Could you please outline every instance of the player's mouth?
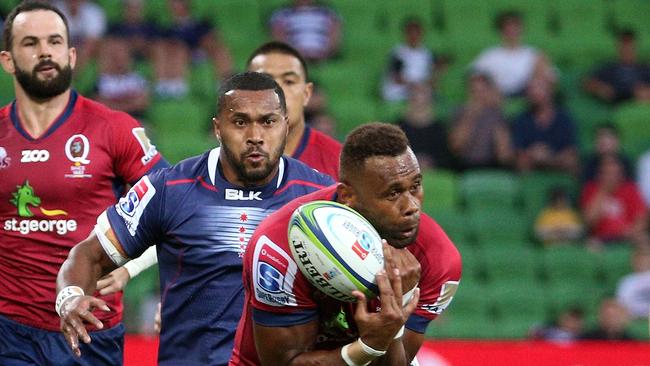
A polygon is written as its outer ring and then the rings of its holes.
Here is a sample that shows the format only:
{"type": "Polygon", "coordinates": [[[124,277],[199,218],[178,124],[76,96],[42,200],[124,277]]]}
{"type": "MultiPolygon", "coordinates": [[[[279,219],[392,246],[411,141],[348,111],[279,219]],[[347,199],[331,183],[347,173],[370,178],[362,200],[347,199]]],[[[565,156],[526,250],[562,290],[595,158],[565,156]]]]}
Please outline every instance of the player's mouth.
{"type": "Polygon", "coordinates": [[[420,224],[416,222],[416,223],[406,226],[399,232],[399,236],[403,238],[408,238],[412,237],[417,233],[419,225],[420,224]]]}
{"type": "Polygon", "coordinates": [[[245,159],[250,162],[254,163],[258,163],[263,162],[267,158],[266,154],[259,152],[252,152],[245,155],[245,159]]]}
{"type": "Polygon", "coordinates": [[[55,64],[49,63],[36,67],[36,72],[48,76],[54,76],[58,71],[58,69],[55,64]]]}

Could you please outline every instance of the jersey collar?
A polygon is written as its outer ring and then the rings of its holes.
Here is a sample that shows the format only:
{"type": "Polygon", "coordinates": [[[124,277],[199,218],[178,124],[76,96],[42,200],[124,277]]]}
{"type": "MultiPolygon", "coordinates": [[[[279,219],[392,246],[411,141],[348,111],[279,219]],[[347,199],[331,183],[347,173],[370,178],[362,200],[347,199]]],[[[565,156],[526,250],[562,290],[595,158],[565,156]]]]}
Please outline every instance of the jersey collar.
{"type": "Polygon", "coordinates": [[[309,140],[311,136],[311,129],[309,126],[305,126],[305,128],[299,144],[295,151],[294,152],[291,157],[295,159],[299,160],[304,151],[308,145],[309,140]]]}
{"type": "Polygon", "coordinates": [[[33,141],[46,138],[59,128],[70,116],[74,109],[78,96],[77,91],[71,90],[70,97],[68,102],[62,113],[57,117],[52,125],[48,128],[44,134],[36,138],[32,137],[23,127],[20,121],[17,109],[17,100],[13,101],[10,108],[10,118],[14,126],[19,133],[28,140],[33,141]]]}

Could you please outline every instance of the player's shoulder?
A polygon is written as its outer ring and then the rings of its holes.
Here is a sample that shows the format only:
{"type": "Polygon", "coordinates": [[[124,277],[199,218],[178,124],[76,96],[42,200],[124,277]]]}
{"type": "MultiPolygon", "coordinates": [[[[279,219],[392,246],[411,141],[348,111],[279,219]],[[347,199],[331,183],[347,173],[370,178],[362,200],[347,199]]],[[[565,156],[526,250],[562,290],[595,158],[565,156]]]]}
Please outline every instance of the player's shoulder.
{"type": "Polygon", "coordinates": [[[283,184],[295,184],[300,181],[309,182],[316,184],[321,188],[328,186],[334,183],[334,180],[328,175],[319,172],[303,162],[291,157],[285,155],[283,158],[285,159],[287,168],[287,178],[283,184]]]}
{"type": "Polygon", "coordinates": [[[412,251],[418,259],[423,267],[425,266],[433,268],[445,268],[460,269],[461,263],[461,257],[459,251],[437,222],[427,214],[422,213],[420,217],[420,222],[418,235],[413,245],[412,251]]]}
{"type": "Polygon", "coordinates": [[[140,127],[140,123],[127,113],[109,108],[109,107],[101,103],[81,95],[77,93],[77,101],[74,112],[76,112],[88,116],[92,116],[93,120],[105,124],[106,127],[112,129],[129,127],[127,128],[140,127]]]}
{"type": "Polygon", "coordinates": [[[206,174],[206,162],[208,158],[208,152],[185,159],[169,167],[159,169],[149,174],[148,175],[150,179],[155,181],[162,185],[171,186],[182,186],[202,180],[207,180],[206,174]]]}
{"type": "Polygon", "coordinates": [[[339,155],[342,148],[342,144],[337,140],[321,131],[317,130],[318,129],[311,128],[310,135],[311,133],[311,139],[310,143],[319,147],[327,149],[329,152],[336,151],[339,155]]]}

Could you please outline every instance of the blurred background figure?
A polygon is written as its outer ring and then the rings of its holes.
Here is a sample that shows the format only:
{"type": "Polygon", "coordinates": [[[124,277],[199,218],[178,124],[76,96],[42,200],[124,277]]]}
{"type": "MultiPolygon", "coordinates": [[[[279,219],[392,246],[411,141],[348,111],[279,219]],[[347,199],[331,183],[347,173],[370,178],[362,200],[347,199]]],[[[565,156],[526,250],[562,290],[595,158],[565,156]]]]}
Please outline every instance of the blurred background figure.
{"type": "Polygon", "coordinates": [[[396,122],[404,131],[419,162],[422,169],[441,168],[449,168],[453,167],[452,158],[447,145],[447,134],[445,125],[436,118],[432,93],[430,85],[424,84],[418,84],[411,87],[405,114],[396,122]]]}
{"type": "Polygon", "coordinates": [[[620,135],[617,127],[612,123],[607,122],[597,126],[595,132],[594,152],[585,158],[582,177],[583,182],[593,180],[597,174],[597,170],[602,158],[609,155],[617,156],[624,168],[625,177],[629,179],[633,179],[633,166],[631,161],[621,150],[620,135]]]}
{"type": "Polygon", "coordinates": [[[288,44],[297,49],[308,61],[317,62],[329,59],[338,55],[340,49],[341,35],[341,20],[334,10],[323,4],[319,4],[312,0],[294,0],[292,5],[276,10],[271,16],[269,23],[273,38],[288,44]]]}
{"type": "Polygon", "coordinates": [[[515,149],[517,170],[524,171],[543,169],[558,170],[577,176],[578,166],[578,150],[576,132],[576,126],[572,118],[566,110],[558,105],[555,100],[553,84],[547,80],[538,78],[531,81],[526,92],[529,109],[515,119],[512,129],[512,137],[515,149]]]}
{"type": "Polygon", "coordinates": [[[583,331],[585,314],[583,308],[579,306],[573,306],[563,310],[551,324],[532,328],[529,333],[529,337],[535,340],[542,340],[563,343],[569,343],[578,340],[583,331]]]}
{"type": "Polygon", "coordinates": [[[140,61],[152,57],[151,52],[151,45],[157,33],[157,29],[155,25],[145,19],[145,15],[144,0],[122,0],[122,5],[119,19],[109,24],[108,35],[122,38],[126,40],[136,60],[140,61]]]}
{"type": "Polygon", "coordinates": [[[452,118],[451,130],[449,136],[449,145],[458,162],[461,169],[485,168],[507,167],[511,164],[513,156],[509,129],[503,113],[501,95],[493,82],[487,74],[474,72],[467,78],[468,100],[452,118]]]}
{"type": "Polygon", "coordinates": [[[392,50],[389,57],[386,73],[383,80],[382,92],[383,98],[387,101],[405,101],[408,97],[410,87],[415,84],[428,84],[433,86],[434,68],[434,56],[432,51],[423,43],[424,33],[424,29],[419,19],[415,18],[409,18],[403,23],[404,41],[392,50]]]}
{"type": "Polygon", "coordinates": [[[625,30],[618,33],[617,38],[617,59],[606,63],[600,66],[589,76],[584,85],[586,91],[603,101],[611,103],[617,103],[631,100],[646,101],[650,101],[650,64],[639,61],[637,55],[637,37],[635,32],[631,30],[625,30]]]}
{"type": "Polygon", "coordinates": [[[645,318],[650,312],[650,247],[637,247],[631,258],[632,272],[621,279],[616,290],[616,298],[619,303],[626,308],[631,317],[636,319],[645,318]]]}
{"type": "Polygon", "coordinates": [[[500,91],[507,97],[522,95],[532,79],[541,79],[551,82],[555,82],[555,74],[548,59],[543,53],[531,46],[523,44],[521,38],[524,26],[521,15],[515,11],[506,11],[499,14],[496,19],[495,24],[501,36],[501,45],[484,50],[473,63],[472,68],[489,74],[495,82],[500,91]]]}
{"type": "Polygon", "coordinates": [[[580,238],[583,233],[583,225],[578,211],[572,206],[570,198],[567,191],[562,187],[554,187],[548,193],[548,200],[546,205],[538,215],[535,221],[535,234],[537,239],[544,244],[549,245],[574,241],[580,238]]]}
{"type": "Polygon", "coordinates": [[[107,29],[107,21],[105,12],[103,8],[89,0],[58,0],[53,3],[64,13],[67,18],[69,26],[71,45],[77,48],[77,62],[76,67],[79,71],[90,61],[97,57],[99,50],[99,44],[107,29]]]}
{"type": "Polygon", "coordinates": [[[116,37],[107,37],[100,46],[99,73],[95,89],[95,96],[98,101],[114,109],[126,112],[141,120],[150,104],[149,84],[147,80],[133,69],[133,59],[130,46],[127,39],[116,37]]]}
{"type": "Polygon", "coordinates": [[[615,156],[609,155],[602,158],[597,173],[596,179],[585,184],[583,188],[581,199],[581,207],[589,232],[589,240],[588,245],[595,249],[608,242],[629,241],[637,245],[648,245],[647,224],[648,217],[647,210],[640,193],[634,181],[625,178],[623,165],[620,159],[615,156]]]}
{"type": "Polygon", "coordinates": [[[308,123],[309,126],[314,128],[320,131],[333,138],[336,138],[337,134],[336,133],[337,128],[335,119],[330,114],[323,112],[319,112],[311,117],[310,121],[308,123]]]}
{"type": "Polygon", "coordinates": [[[209,61],[214,67],[215,80],[222,80],[233,72],[232,60],[228,49],[220,40],[218,32],[208,20],[199,20],[193,17],[190,10],[190,0],[167,0],[168,5],[171,16],[171,23],[161,28],[158,35],[158,39],[154,45],[153,58],[155,81],[155,92],[159,97],[181,98],[189,94],[188,75],[191,63],[209,61]]]}
{"type": "Polygon", "coordinates": [[[610,341],[625,340],[631,340],[635,339],[625,330],[630,322],[630,318],[626,309],[613,298],[606,298],[601,301],[598,318],[598,324],[581,335],[580,339],[589,340],[606,340],[610,341]]]}

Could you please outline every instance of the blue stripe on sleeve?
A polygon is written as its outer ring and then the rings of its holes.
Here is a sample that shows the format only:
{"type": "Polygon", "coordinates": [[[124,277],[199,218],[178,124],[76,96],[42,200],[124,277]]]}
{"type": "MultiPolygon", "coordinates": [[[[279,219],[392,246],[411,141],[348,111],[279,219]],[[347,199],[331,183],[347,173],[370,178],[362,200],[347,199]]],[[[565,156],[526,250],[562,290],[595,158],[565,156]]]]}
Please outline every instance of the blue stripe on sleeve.
{"type": "Polygon", "coordinates": [[[405,325],[406,328],[417,333],[424,334],[428,325],[431,320],[416,314],[412,314],[407,321],[405,325]]]}
{"type": "Polygon", "coordinates": [[[257,309],[253,309],[253,320],[258,324],[270,327],[283,327],[301,325],[309,322],[317,318],[317,310],[310,310],[293,313],[273,313],[257,309]]]}

